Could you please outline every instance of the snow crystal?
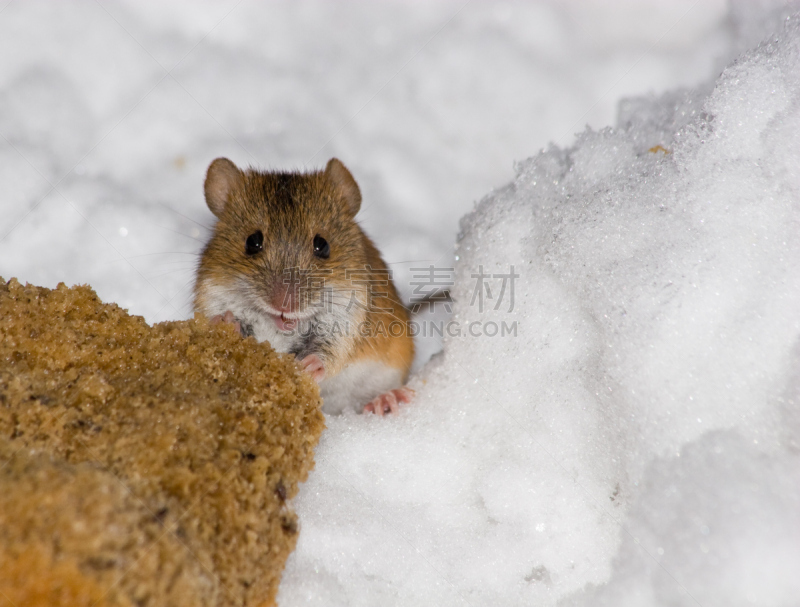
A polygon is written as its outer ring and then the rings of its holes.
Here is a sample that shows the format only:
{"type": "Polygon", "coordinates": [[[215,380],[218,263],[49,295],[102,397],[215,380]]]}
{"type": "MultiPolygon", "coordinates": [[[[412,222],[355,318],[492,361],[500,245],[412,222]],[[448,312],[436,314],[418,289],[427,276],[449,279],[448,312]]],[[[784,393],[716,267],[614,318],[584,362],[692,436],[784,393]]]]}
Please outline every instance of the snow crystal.
{"type": "Polygon", "coordinates": [[[604,586],[587,589],[585,594],[569,601],[568,605],[642,606],[668,604],[697,604],[709,607],[760,605],[795,605],[800,594],[800,580],[796,575],[800,553],[800,460],[796,452],[769,457],[735,431],[709,433],[683,446],[678,457],[658,458],[647,470],[637,499],[630,509],[611,581],[604,586]]]}

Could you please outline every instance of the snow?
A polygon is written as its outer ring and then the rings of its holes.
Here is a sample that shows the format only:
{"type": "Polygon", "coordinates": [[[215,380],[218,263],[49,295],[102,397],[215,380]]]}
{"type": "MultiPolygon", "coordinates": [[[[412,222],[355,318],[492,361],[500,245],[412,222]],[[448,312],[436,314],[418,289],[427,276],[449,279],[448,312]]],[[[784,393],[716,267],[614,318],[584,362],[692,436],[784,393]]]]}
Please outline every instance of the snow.
{"type": "MultiPolygon", "coordinates": [[[[82,282],[152,322],[189,316],[193,266],[212,221],[200,195],[204,170],[216,155],[264,167],[318,167],[334,154],[352,168],[366,199],[360,220],[385,253],[406,296],[416,267],[455,267],[453,318],[441,352],[412,378],[418,399],[397,417],[329,416],[314,470],[295,502],[303,530],[280,587],[280,605],[795,605],[800,592],[800,308],[800,17],[788,17],[800,7],[779,2],[673,2],[621,0],[613,3],[161,3],[16,3],[0,6],[0,176],[0,275],[44,285],[82,282]],[[492,335],[504,322],[514,333],[492,335]]],[[[440,345],[436,338],[423,342],[419,365],[440,345]]]]}

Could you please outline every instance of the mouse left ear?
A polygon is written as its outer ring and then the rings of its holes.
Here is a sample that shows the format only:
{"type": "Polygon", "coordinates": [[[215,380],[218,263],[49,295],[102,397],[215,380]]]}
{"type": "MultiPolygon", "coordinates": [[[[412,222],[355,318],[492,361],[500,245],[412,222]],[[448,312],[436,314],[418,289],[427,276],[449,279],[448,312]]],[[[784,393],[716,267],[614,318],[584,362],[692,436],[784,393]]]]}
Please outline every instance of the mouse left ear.
{"type": "Polygon", "coordinates": [[[336,158],[332,158],[327,164],[324,173],[333,183],[338,192],[343,196],[353,217],[358,213],[361,205],[361,195],[359,187],[351,174],[341,161],[336,158]]]}

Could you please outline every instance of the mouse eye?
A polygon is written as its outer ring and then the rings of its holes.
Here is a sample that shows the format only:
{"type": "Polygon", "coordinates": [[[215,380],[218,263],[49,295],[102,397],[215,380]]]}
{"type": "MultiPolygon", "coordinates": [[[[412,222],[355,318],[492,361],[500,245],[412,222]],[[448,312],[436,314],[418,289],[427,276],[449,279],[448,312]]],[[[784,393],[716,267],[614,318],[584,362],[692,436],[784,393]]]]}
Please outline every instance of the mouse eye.
{"type": "Polygon", "coordinates": [[[263,233],[259,230],[250,235],[246,240],[245,246],[245,250],[248,255],[254,255],[258,253],[262,250],[263,246],[263,233]]]}
{"type": "Polygon", "coordinates": [[[315,235],[313,243],[314,251],[314,255],[321,258],[326,259],[330,256],[330,248],[328,243],[325,239],[318,235],[315,235]]]}

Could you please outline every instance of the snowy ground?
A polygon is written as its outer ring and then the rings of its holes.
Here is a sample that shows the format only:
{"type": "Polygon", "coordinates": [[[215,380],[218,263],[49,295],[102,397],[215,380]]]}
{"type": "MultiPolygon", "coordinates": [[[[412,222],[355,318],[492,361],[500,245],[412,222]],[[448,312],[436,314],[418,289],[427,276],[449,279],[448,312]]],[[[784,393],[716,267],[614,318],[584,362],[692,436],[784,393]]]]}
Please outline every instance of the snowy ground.
{"type": "Polygon", "coordinates": [[[796,605],[800,538],[800,392],[800,250],[797,245],[800,150],[800,37],[793,22],[766,50],[752,52],[717,78],[734,57],[783,25],[757,2],[736,1],[731,17],[722,2],[615,2],[235,3],[6,3],[0,13],[0,275],[47,286],[83,282],[150,321],[188,317],[193,266],[212,221],[200,194],[205,167],[216,155],[263,167],[318,167],[335,154],[350,167],[365,193],[361,222],[382,248],[406,294],[413,267],[457,265],[455,322],[517,322],[517,337],[448,337],[443,354],[416,376],[419,401],[396,419],[329,418],[316,469],[295,503],[303,524],[298,549],[288,563],[280,605],[796,605]],[[489,274],[495,298],[512,264],[517,274],[514,309],[472,306],[478,268],[489,274]],[[648,96],[616,105],[621,97],[671,91],[666,97],[648,96]],[[458,221],[497,186],[463,222],[454,258],[458,221]]]}

